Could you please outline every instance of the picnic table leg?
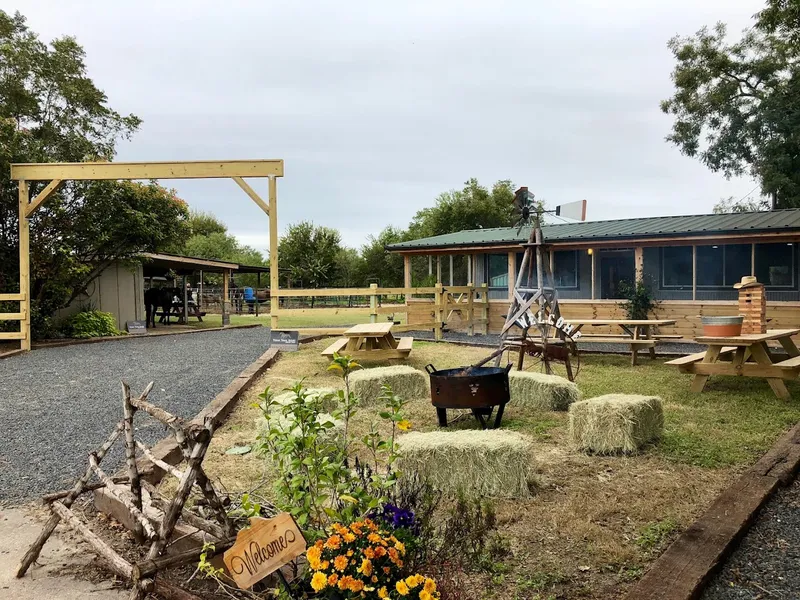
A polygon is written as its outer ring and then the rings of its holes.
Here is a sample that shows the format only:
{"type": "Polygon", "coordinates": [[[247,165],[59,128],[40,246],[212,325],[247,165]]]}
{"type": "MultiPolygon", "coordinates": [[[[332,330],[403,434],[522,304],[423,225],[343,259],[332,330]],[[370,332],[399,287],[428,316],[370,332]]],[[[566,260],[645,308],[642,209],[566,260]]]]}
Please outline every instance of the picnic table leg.
{"type": "Polygon", "coordinates": [[[800,350],[795,344],[793,340],[789,337],[785,337],[779,339],[780,344],[789,356],[791,358],[795,357],[800,356],[800,350]]]}
{"type": "MultiPolygon", "coordinates": [[[[709,375],[695,374],[690,389],[691,392],[698,393],[702,392],[710,376],[709,375]]],[[[707,350],[705,356],[701,362],[707,364],[716,362],[720,354],[722,346],[710,345],[707,350]]]]}
{"type": "MultiPolygon", "coordinates": [[[[644,339],[653,339],[652,333],[652,329],[650,325],[644,325],[643,328],[644,339]]],[[[656,346],[652,346],[648,348],[650,359],[656,359],[655,347],[656,346]]]]}
{"type": "Polygon", "coordinates": [[[631,366],[636,366],[637,364],[637,360],[638,350],[637,345],[633,344],[631,346],[631,366]]]}
{"type": "MultiPolygon", "coordinates": [[[[760,365],[768,367],[774,365],[769,353],[765,348],[766,344],[762,342],[750,346],[751,353],[756,362],[760,365]]],[[[782,379],[778,378],[766,378],[770,386],[777,397],[784,400],[789,400],[791,396],[782,379]]]]}

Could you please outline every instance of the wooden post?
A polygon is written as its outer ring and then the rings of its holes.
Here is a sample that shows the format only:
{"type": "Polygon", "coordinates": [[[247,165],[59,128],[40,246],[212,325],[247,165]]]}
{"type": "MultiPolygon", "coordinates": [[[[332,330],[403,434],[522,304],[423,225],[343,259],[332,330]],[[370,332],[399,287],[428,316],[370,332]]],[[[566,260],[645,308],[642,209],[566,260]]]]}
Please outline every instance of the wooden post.
{"type": "Polygon", "coordinates": [[[596,285],[597,279],[596,274],[597,266],[597,254],[596,250],[592,250],[591,259],[591,299],[595,300],[597,296],[596,285]]]}
{"type": "Polygon", "coordinates": [[[755,276],[755,243],[751,244],[751,276],[755,276]]]}
{"type": "Polygon", "coordinates": [[[555,289],[555,276],[554,278],[555,270],[555,251],[551,248],[549,252],[549,267],[551,278],[551,283],[555,289]]]}
{"type": "Polygon", "coordinates": [[[473,285],[474,279],[472,272],[472,255],[468,254],[465,255],[466,259],[466,263],[467,279],[468,285],[473,285]]]}
{"type": "Polygon", "coordinates": [[[19,184],[19,255],[20,259],[19,290],[23,297],[20,303],[21,312],[23,317],[20,321],[20,330],[23,336],[20,342],[20,349],[28,352],[31,348],[31,326],[30,261],[29,221],[26,216],[29,200],[29,190],[27,181],[20,179],[19,184]]]}
{"type": "Polygon", "coordinates": [[[442,320],[443,312],[442,310],[443,290],[441,282],[437,282],[435,286],[436,289],[434,298],[435,308],[435,326],[434,330],[435,338],[438,341],[442,339],[442,320]]]}
{"type": "Polygon", "coordinates": [[[449,257],[449,261],[450,287],[454,286],[454,256],[451,254],[449,257]]]}
{"type": "MultiPolygon", "coordinates": [[[[404,288],[411,288],[412,284],[411,259],[411,255],[405,254],[407,255],[403,255],[404,273],[404,288]]],[[[407,304],[410,294],[406,294],[406,302],[407,304]]]]}
{"type": "Polygon", "coordinates": [[[269,251],[270,257],[270,302],[271,328],[278,328],[279,294],[278,234],[277,197],[277,179],[274,175],[269,178],[269,199],[270,243],[269,251]]]}
{"type": "Polygon", "coordinates": [[[428,276],[432,276],[433,272],[432,261],[432,255],[428,255],[428,276]]]}
{"type": "Polygon", "coordinates": [[[481,283],[481,300],[482,306],[481,313],[481,317],[484,321],[482,324],[482,328],[484,335],[488,334],[489,324],[489,308],[488,287],[488,283],[481,283]]]}
{"type": "Polygon", "coordinates": [[[476,291],[474,286],[471,281],[467,284],[470,288],[468,295],[468,306],[467,310],[468,320],[468,335],[473,337],[474,333],[474,299],[476,291]]]}
{"type": "Polygon", "coordinates": [[[441,260],[441,256],[437,254],[436,261],[436,281],[438,284],[442,284],[442,277],[441,260]]]}
{"type": "Polygon", "coordinates": [[[223,269],[223,287],[222,310],[222,326],[226,326],[230,324],[229,311],[229,287],[230,269],[223,269]]]}
{"type": "Polygon", "coordinates": [[[635,279],[636,283],[643,282],[644,278],[644,266],[643,247],[639,246],[634,248],[635,271],[635,279]]]}
{"type": "Polygon", "coordinates": [[[508,252],[508,299],[511,300],[513,299],[513,294],[515,286],[516,270],[516,252],[508,252]]]}
{"type": "Polygon", "coordinates": [[[255,297],[254,301],[255,307],[255,316],[258,317],[259,315],[259,307],[260,303],[258,297],[258,290],[261,284],[260,277],[261,273],[259,271],[257,274],[257,283],[255,293],[255,297]]]}
{"type": "Polygon", "coordinates": [[[697,246],[693,244],[692,249],[692,299],[694,302],[697,298],[697,246]]]}
{"type": "Polygon", "coordinates": [[[204,275],[202,270],[200,270],[199,275],[200,279],[199,282],[199,286],[197,302],[198,310],[202,309],[203,286],[203,279],[204,275]]]}
{"type": "Polygon", "coordinates": [[[183,323],[187,325],[189,324],[188,319],[188,291],[187,287],[188,279],[185,273],[182,278],[183,294],[183,323]]]}
{"type": "MultiPolygon", "coordinates": [[[[130,482],[130,489],[134,505],[140,512],[142,509],[142,497],[140,481],[136,458],[136,446],[134,438],[133,419],[136,410],[131,403],[131,394],[129,386],[124,382],[122,382],[123,396],[123,419],[126,459],[128,470],[128,475],[130,482]]],[[[134,520],[134,528],[133,533],[138,543],[144,542],[144,535],[142,526],[138,521],[134,520]]]]}
{"type": "Polygon", "coordinates": [[[377,288],[378,286],[375,282],[370,285],[370,294],[369,298],[370,306],[370,323],[377,323],[377,288]]]}

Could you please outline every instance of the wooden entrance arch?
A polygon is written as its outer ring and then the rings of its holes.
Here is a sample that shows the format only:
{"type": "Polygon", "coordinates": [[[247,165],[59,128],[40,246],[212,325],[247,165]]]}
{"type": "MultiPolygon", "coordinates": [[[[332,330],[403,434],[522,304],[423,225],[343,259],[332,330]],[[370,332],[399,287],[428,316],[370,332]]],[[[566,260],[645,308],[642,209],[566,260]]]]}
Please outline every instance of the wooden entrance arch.
{"type": "Polygon", "coordinates": [[[29,163],[11,165],[11,179],[19,182],[19,240],[20,284],[18,293],[0,293],[0,301],[18,301],[20,305],[18,313],[0,313],[0,320],[20,321],[20,330],[16,332],[0,332],[0,340],[20,340],[20,350],[31,350],[29,218],[65,180],[144,180],[229,178],[236,182],[244,191],[269,217],[271,310],[273,326],[276,324],[278,279],[277,179],[284,174],[283,159],[263,160],[148,162],[29,163]],[[243,178],[248,177],[269,178],[269,197],[267,204],[243,178]],[[29,196],[29,185],[30,181],[50,181],[32,201],[29,196]]]}

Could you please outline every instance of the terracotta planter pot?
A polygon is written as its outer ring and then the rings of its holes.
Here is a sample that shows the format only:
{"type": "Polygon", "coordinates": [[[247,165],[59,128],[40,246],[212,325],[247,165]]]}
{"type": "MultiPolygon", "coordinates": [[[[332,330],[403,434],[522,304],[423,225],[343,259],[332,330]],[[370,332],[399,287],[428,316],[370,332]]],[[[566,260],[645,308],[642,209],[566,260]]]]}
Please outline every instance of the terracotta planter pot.
{"type": "Polygon", "coordinates": [[[741,335],[744,316],[740,315],[738,316],[714,316],[702,317],[703,333],[704,336],[722,337],[731,337],[741,335]]]}

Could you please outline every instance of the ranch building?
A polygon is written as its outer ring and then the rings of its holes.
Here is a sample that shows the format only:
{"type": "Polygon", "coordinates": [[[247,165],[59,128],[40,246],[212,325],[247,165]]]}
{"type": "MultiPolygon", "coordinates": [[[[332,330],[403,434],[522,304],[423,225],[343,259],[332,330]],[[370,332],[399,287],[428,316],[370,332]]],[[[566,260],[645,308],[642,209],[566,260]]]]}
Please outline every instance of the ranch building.
{"type": "MultiPolygon", "coordinates": [[[[765,286],[769,328],[800,327],[800,208],[766,212],[657,217],[546,224],[542,229],[563,315],[568,319],[608,319],[625,317],[620,307],[620,282],[645,281],[651,288],[657,304],[654,317],[678,320],[674,326],[664,327],[660,332],[690,339],[701,333],[700,317],[704,315],[736,314],[738,292],[732,286],[744,276],[754,275],[765,286]]],[[[444,285],[487,284],[489,301],[489,333],[501,331],[522,257],[522,244],[528,240],[529,228],[487,228],[460,232],[392,244],[386,250],[404,255],[405,287],[426,276],[444,285]]]]}

